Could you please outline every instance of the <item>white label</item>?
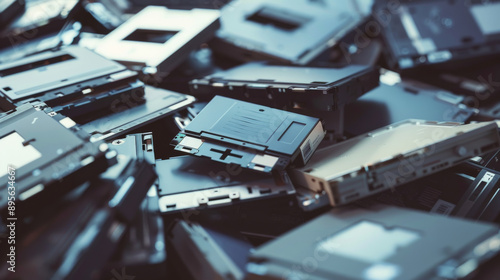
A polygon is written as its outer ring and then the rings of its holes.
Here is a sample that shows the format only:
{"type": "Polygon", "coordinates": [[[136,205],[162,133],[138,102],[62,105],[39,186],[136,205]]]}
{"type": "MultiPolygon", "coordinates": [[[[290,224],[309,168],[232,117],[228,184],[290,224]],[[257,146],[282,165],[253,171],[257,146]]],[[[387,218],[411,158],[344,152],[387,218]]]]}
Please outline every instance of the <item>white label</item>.
{"type": "Polygon", "coordinates": [[[500,3],[489,3],[491,4],[479,5],[475,5],[471,7],[471,12],[483,34],[488,35],[496,34],[500,32],[500,26],[498,23],[498,14],[500,11],[500,3]]]}
{"type": "Polygon", "coordinates": [[[185,137],[184,137],[178,145],[181,146],[190,148],[195,149],[199,149],[202,144],[203,144],[203,140],[196,138],[187,136],[185,137]]]}
{"type": "Polygon", "coordinates": [[[421,238],[420,234],[415,231],[407,229],[395,227],[387,228],[383,225],[369,221],[362,221],[325,239],[318,243],[317,248],[319,251],[334,255],[346,257],[360,261],[370,263],[380,263],[394,256],[402,249],[409,246],[421,238]]]}
{"type": "Polygon", "coordinates": [[[319,145],[324,136],[324,132],[323,127],[321,122],[318,122],[318,123],[303,143],[300,148],[303,161],[305,164],[309,160],[313,153],[319,145]]]}
{"type": "MultiPolygon", "coordinates": [[[[25,140],[21,135],[16,132],[14,132],[0,139],[0,178],[8,174],[8,167],[10,166],[17,169],[22,167],[42,157],[42,155],[36,148],[31,145],[22,145],[25,140]]],[[[36,123],[36,120],[32,121],[36,123]]]]}
{"type": "Polygon", "coordinates": [[[273,156],[267,155],[255,155],[251,162],[255,164],[261,165],[267,167],[273,168],[279,158],[273,156]]]}
{"type": "Polygon", "coordinates": [[[455,207],[455,205],[446,201],[439,199],[433,207],[430,212],[433,213],[435,213],[447,216],[451,214],[451,213],[455,207]]]}

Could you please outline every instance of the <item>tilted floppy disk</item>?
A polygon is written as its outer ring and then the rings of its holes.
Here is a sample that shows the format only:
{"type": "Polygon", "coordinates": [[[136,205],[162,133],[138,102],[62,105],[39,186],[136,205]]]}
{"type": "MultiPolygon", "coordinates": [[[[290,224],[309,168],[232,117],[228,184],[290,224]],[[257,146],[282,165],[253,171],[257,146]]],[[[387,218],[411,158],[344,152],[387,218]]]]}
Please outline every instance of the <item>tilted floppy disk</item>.
{"type": "Polygon", "coordinates": [[[319,119],[254,104],[223,97],[217,95],[198,115],[186,128],[173,139],[172,143],[177,150],[199,156],[204,156],[223,163],[234,163],[257,171],[270,172],[274,170],[282,170],[294,161],[298,164],[305,164],[312,155],[324,136],[323,126],[319,119]]]}

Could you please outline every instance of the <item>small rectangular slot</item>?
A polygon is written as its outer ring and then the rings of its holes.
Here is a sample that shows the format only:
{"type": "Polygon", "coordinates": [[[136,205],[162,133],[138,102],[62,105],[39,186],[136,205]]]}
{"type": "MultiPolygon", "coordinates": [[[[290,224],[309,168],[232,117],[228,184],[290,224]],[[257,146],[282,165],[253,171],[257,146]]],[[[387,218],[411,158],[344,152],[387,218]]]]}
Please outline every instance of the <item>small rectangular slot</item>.
{"type": "Polygon", "coordinates": [[[481,147],[480,152],[481,150],[481,154],[486,153],[488,151],[493,150],[499,147],[497,145],[496,143],[492,143],[492,144],[481,147]]]}
{"type": "Polygon", "coordinates": [[[271,193],[271,189],[269,188],[265,189],[260,189],[260,194],[267,194],[271,193]]]}
{"type": "Polygon", "coordinates": [[[157,43],[162,44],[166,42],[178,33],[178,31],[158,30],[137,29],[122,40],[127,41],[133,41],[144,42],[157,43]]]}
{"type": "Polygon", "coordinates": [[[210,148],[211,153],[212,152],[219,153],[221,154],[220,157],[221,160],[225,160],[227,157],[232,156],[230,157],[242,158],[243,156],[236,154],[232,153],[232,149],[227,149],[224,151],[212,148],[210,148]]]}
{"type": "Polygon", "coordinates": [[[213,201],[225,199],[229,199],[230,198],[229,195],[219,195],[221,196],[209,197],[208,199],[209,201],[213,201]]]}
{"type": "Polygon", "coordinates": [[[279,9],[270,7],[264,7],[248,17],[247,16],[247,20],[265,25],[271,25],[277,28],[288,31],[292,31],[298,28],[310,20],[310,19],[300,15],[290,13],[289,11],[279,9]]]}
{"type": "Polygon", "coordinates": [[[416,94],[415,95],[419,93],[419,92],[418,90],[407,87],[404,87],[404,90],[412,94],[416,94]]]}

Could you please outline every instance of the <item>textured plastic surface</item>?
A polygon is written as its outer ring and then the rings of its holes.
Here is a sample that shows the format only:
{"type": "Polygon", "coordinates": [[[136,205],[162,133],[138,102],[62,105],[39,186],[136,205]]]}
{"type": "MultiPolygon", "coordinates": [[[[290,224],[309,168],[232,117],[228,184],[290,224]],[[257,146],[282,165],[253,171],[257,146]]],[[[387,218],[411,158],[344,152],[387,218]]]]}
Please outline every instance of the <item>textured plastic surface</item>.
{"type": "Polygon", "coordinates": [[[250,274],[248,279],[280,279],[306,276],[310,279],[406,279],[410,280],[422,279],[461,278],[468,275],[478,265],[491,257],[499,251],[498,241],[500,237],[498,227],[492,224],[478,223],[389,206],[371,205],[366,208],[355,206],[350,206],[333,210],[256,249],[249,257],[250,263],[247,267],[250,274]],[[305,260],[314,265],[314,270],[302,265],[305,260]]]}
{"type": "Polygon", "coordinates": [[[198,115],[194,120],[187,125],[184,132],[179,133],[172,142],[178,150],[196,155],[209,157],[214,160],[226,163],[236,163],[243,167],[270,173],[274,169],[283,169],[298,157],[302,163],[306,163],[324,136],[324,132],[320,121],[316,118],[306,116],[236,100],[219,96],[216,96],[198,115]]]}

